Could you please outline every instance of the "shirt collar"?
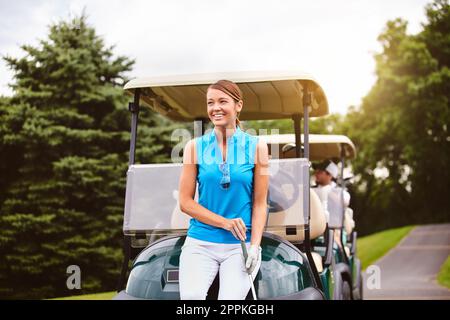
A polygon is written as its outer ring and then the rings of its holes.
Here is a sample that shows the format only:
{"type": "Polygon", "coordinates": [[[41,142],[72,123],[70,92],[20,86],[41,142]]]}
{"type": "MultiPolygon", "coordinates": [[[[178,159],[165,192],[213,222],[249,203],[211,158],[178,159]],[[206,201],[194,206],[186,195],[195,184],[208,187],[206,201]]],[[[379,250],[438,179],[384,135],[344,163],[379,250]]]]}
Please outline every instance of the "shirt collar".
{"type": "MultiPolygon", "coordinates": [[[[228,139],[228,143],[235,143],[241,137],[243,133],[239,126],[236,126],[236,129],[232,136],[228,139]]],[[[216,142],[216,136],[214,128],[213,128],[210,134],[210,139],[209,137],[210,142],[216,142]]]]}

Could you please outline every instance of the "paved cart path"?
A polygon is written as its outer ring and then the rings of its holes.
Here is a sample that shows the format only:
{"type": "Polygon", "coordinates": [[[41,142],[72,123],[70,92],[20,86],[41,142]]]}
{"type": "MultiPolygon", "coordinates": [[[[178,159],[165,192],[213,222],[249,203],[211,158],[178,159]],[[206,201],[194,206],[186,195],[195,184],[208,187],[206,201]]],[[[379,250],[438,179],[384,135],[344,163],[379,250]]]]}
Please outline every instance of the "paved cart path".
{"type": "Polygon", "coordinates": [[[369,289],[368,285],[373,287],[376,272],[368,268],[364,277],[364,299],[385,299],[389,300],[394,299],[419,300],[426,299],[441,299],[450,300],[450,290],[442,286],[437,283],[437,275],[442,265],[450,254],[450,224],[441,224],[437,225],[431,225],[419,226],[415,228],[394,248],[374,264],[379,267],[380,281],[380,289],[369,289]]]}

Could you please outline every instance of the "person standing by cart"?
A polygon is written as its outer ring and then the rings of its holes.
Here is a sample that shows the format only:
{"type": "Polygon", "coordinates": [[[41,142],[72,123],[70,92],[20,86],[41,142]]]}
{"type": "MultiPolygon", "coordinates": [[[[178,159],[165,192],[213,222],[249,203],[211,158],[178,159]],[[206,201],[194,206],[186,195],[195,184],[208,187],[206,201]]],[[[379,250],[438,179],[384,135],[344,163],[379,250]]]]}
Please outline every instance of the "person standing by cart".
{"type": "Polygon", "coordinates": [[[188,142],[184,149],[183,164],[179,189],[180,210],[192,217],[180,258],[179,284],[180,288],[180,299],[185,300],[199,300],[206,299],[207,293],[214,279],[219,271],[220,286],[218,296],[220,300],[245,299],[251,287],[248,275],[256,276],[261,263],[261,251],[260,244],[267,216],[268,169],[268,145],[241,130],[238,117],[243,107],[243,99],[241,90],[235,83],[227,80],[221,80],[208,87],[206,98],[208,117],[215,126],[212,131],[188,142]],[[245,241],[248,251],[248,256],[245,262],[242,254],[241,241],[245,241]],[[199,194],[198,203],[194,199],[197,182],[199,194]]]}
{"type": "MultiPolygon", "coordinates": [[[[313,189],[319,197],[321,201],[327,217],[327,221],[330,222],[330,214],[328,210],[328,196],[332,189],[337,187],[336,182],[338,175],[339,168],[332,160],[327,160],[314,166],[315,170],[314,174],[316,185],[313,189]]],[[[350,202],[350,195],[347,190],[343,190],[343,202],[344,207],[348,207],[350,202]]],[[[340,230],[336,230],[335,235],[336,243],[340,244],[340,230]]],[[[344,238],[346,240],[346,234],[344,238]]]]}
{"type": "Polygon", "coordinates": [[[336,187],[336,183],[334,182],[337,178],[338,174],[338,167],[332,160],[327,160],[321,163],[313,165],[314,170],[314,176],[316,184],[313,189],[319,197],[321,201],[323,207],[326,213],[327,221],[329,221],[328,202],[328,195],[332,189],[336,187]]]}

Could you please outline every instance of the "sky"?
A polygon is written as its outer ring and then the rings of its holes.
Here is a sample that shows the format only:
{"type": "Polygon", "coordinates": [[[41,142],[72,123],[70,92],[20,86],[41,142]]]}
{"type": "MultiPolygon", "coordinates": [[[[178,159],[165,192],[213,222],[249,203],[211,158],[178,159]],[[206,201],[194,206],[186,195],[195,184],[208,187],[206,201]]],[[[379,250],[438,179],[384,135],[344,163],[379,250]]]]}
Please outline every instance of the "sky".
{"type": "MultiPolygon", "coordinates": [[[[114,54],[131,57],[136,61],[133,70],[127,74],[128,78],[210,72],[276,70],[302,70],[312,75],[323,88],[327,96],[331,113],[345,114],[350,105],[358,106],[376,80],[373,55],[381,50],[377,37],[384,29],[387,21],[400,17],[408,21],[408,32],[412,34],[420,32],[421,24],[425,22],[424,6],[432,0],[316,0],[312,1],[296,0],[270,1],[262,0],[39,0],[0,0],[0,56],[22,57],[24,53],[19,47],[24,44],[37,45],[40,39],[46,39],[49,25],[81,13],[84,7],[90,24],[105,41],[107,45],[115,45],[114,54]]],[[[13,95],[7,84],[13,82],[13,74],[1,59],[0,64],[0,95],[13,95]]]]}

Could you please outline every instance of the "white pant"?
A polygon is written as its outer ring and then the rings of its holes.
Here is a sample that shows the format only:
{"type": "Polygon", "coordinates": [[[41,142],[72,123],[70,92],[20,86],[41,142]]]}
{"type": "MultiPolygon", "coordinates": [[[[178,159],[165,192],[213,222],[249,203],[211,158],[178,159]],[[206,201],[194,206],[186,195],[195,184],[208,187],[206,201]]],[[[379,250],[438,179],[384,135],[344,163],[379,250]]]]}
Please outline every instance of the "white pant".
{"type": "MultiPolygon", "coordinates": [[[[183,300],[205,300],[209,289],[216,276],[218,271],[220,283],[218,298],[220,300],[244,300],[248,293],[251,286],[249,277],[246,271],[240,242],[236,244],[226,244],[209,242],[195,239],[190,237],[186,237],[180,258],[179,278],[180,298],[183,300]]],[[[253,280],[258,272],[261,262],[261,252],[257,265],[252,273],[253,280]]],[[[251,244],[247,242],[247,250],[251,244]]]]}

